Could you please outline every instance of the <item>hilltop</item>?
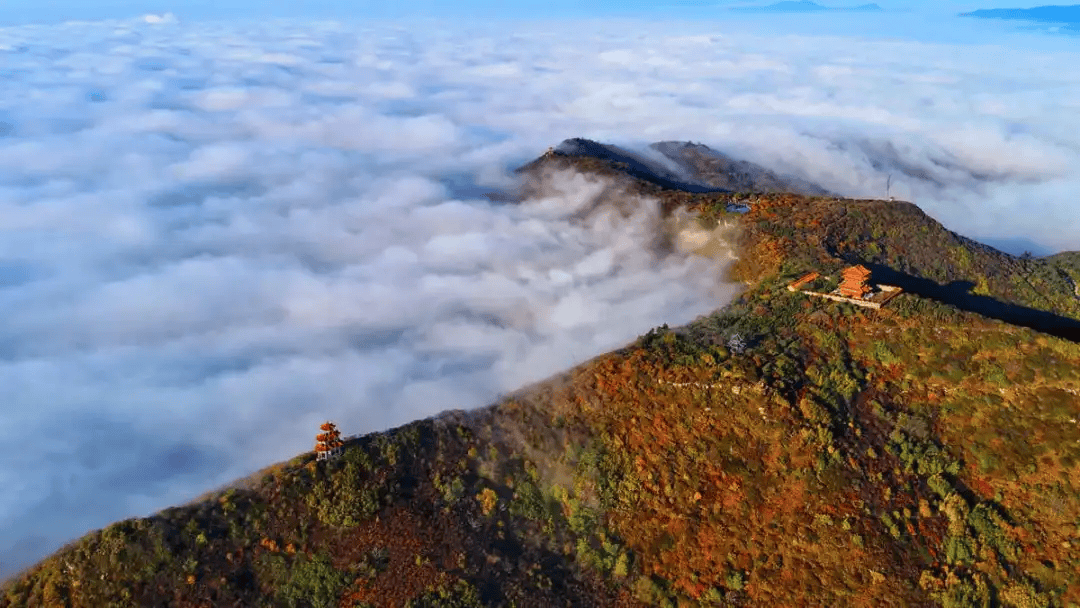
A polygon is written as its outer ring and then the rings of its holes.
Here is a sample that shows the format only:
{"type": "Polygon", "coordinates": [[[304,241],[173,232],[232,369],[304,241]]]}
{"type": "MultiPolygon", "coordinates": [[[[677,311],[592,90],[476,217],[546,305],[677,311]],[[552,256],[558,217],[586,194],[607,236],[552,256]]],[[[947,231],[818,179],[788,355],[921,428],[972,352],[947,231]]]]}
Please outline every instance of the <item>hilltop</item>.
{"type": "Polygon", "coordinates": [[[826,189],[797,177],[782,175],[758,164],[736,159],[702,144],[668,141],[653,143],[647,148],[653,153],[652,157],[616,146],[574,137],[564,141],[542,156],[515,170],[523,178],[523,186],[516,199],[537,193],[537,179],[545,172],[565,169],[607,178],[625,193],[658,197],[663,201],[665,212],[709,194],[764,193],[789,193],[830,196],[826,189]]]}
{"type": "Polygon", "coordinates": [[[0,589],[0,606],[837,606],[1066,606],[1080,603],[1080,252],[1024,260],[953,233],[909,202],[843,199],[812,192],[814,188],[686,143],[657,144],[672,163],[585,140],[570,140],[520,169],[525,196],[551,171],[571,170],[611,180],[618,192],[655,196],[664,212],[693,211],[702,227],[737,226],[739,258],[730,272],[746,288],[732,304],[683,327],[643,328],[639,340],[477,410],[457,411],[348,441],[341,457],[320,464],[310,452],[274,466],[248,482],[146,518],[128,520],[86,535],[0,589]],[[786,290],[787,283],[810,271],[832,274],[861,263],[879,280],[906,290],[880,311],[814,299],[786,290]],[[804,193],[769,191],[785,184],[804,193]]]}

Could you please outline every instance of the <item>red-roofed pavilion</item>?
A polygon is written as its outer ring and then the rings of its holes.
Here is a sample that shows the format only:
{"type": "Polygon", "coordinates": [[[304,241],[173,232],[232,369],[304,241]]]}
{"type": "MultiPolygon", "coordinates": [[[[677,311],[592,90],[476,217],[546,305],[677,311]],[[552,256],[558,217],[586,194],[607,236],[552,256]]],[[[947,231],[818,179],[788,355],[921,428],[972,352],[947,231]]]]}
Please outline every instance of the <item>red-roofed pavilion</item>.
{"type": "Polygon", "coordinates": [[[843,279],[838,290],[840,294],[845,297],[861,299],[871,291],[868,281],[871,274],[870,270],[860,264],[846,269],[842,272],[843,279]]]}
{"type": "Polygon", "coordinates": [[[334,423],[327,421],[320,426],[321,433],[317,434],[316,439],[316,444],[314,450],[319,461],[332,458],[340,454],[344,444],[340,437],[340,432],[334,423]]]}

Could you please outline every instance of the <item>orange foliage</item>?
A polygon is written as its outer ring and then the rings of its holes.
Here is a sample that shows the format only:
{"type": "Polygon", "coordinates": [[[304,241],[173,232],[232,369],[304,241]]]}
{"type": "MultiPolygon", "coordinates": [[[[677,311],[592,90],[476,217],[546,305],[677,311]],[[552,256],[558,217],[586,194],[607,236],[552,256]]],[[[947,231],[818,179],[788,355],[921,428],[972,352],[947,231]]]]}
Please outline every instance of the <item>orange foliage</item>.
{"type": "MultiPolygon", "coordinates": [[[[645,571],[670,581],[675,590],[690,598],[701,598],[710,588],[726,586],[725,575],[737,569],[755,572],[744,590],[761,605],[798,605],[823,597],[824,589],[856,588],[850,564],[888,570],[888,556],[858,548],[852,541],[853,532],[843,531],[837,523],[812,529],[818,542],[791,538],[791,531],[800,529],[817,514],[851,512],[851,497],[825,490],[813,476],[798,476],[786,467],[812,467],[821,448],[800,435],[789,436],[794,408],[775,402],[758,390],[742,390],[736,396],[724,382],[716,388],[680,388],[671,383],[715,382],[701,366],[686,368],[656,364],[643,348],[596,361],[589,377],[594,399],[612,406],[590,410],[587,417],[601,435],[621,438],[619,453],[626,454],[624,473],[636,480],[634,494],[622,497],[631,503],[609,514],[609,526],[642,561],[645,571]],[[783,586],[755,585],[754,578],[786,582],[783,586]],[[769,408],[767,421],[758,408],[769,408]]],[[[850,603],[869,606],[884,589],[878,586],[863,597],[848,598],[850,603]]],[[[902,594],[895,581],[886,583],[890,593],[902,594]]]]}

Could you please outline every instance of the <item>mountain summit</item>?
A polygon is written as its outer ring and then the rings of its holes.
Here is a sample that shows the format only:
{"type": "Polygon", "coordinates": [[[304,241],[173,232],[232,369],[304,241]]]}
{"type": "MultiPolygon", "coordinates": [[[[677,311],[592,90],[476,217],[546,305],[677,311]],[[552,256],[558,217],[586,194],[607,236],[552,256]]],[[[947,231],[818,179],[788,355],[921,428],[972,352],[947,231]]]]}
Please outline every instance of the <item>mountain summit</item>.
{"type": "Polygon", "coordinates": [[[611,145],[580,138],[566,139],[546,154],[515,170],[520,174],[528,174],[545,167],[572,167],[577,170],[604,175],[621,181],[630,178],[651,190],[665,190],[697,194],[747,192],[790,192],[809,195],[830,195],[824,188],[797,178],[780,175],[762,166],[743,160],[737,160],[702,144],[668,141],[651,144],[647,149],[653,154],[646,154],[611,145]]]}

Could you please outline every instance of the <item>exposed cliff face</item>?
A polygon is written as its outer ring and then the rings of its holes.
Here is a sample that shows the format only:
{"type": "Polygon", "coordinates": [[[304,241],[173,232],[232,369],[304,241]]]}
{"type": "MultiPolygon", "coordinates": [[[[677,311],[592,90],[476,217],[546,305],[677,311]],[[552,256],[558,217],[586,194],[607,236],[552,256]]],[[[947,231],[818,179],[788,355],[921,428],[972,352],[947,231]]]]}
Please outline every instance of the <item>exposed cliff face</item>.
{"type": "Polygon", "coordinates": [[[568,169],[604,176],[632,194],[659,198],[661,215],[675,222],[697,221],[702,248],[717,228],[739,231],[737,276],[748,288],[733,304],[678,329],[656,328],[631,344],[477,410],[456,412],[348,441],[341,456],[323,463],[306,453],[236,487],[188,505],[91,533],[10,582],[0,591],[0,606],[622,606],[937,605],[1066,606],[1080,599],[1080,345],[1010,314],[1039,315],[1065,328],[1079,320],[1077,253],[1025,261],[954,235],[910,203],[766,193],[766,184],[792,184],[769,173],[738,175],[739,164],[693,146],[661,146],[688,166],[685,174],[661,162],[583,140],[523,167],[524,187],[547,172],[568,169]],[[914,286],[879,312],[808,298],[784,287],[808,271],[834,272],[855,263],[914,286]],[[745,185],[762,193],[739,196],[716,188],[676,189],[678,180],[745,185]],[[727,211],[733,201],[748,207],[744,214],[727,211]]]}

